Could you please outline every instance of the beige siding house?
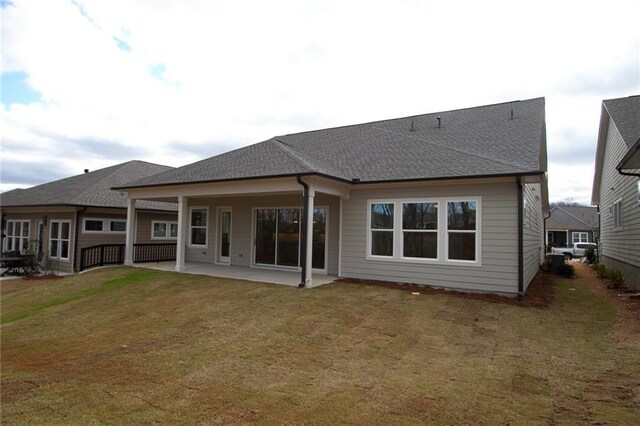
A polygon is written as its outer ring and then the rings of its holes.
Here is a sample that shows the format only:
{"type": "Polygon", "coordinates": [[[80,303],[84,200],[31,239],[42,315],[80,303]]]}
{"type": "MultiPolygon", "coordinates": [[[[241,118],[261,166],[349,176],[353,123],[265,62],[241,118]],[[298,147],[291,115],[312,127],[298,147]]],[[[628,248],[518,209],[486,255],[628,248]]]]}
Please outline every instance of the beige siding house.
{"type": "MultiPolygon", "coordinates": [[[[2,252],[42,253],[52,260],[54,266],[59,272],[68,273],[79,270],[80,265],[80,253],[82,248],[105,244],[125,244],[127,224],[127,199],[121,192],[111,191],[110,187],[168,170],[170,167],[138,161],[124,163],[26,189],[17,189],[0,194],[0,212],[2,219],[2,252]]],[[[175,243],[177,228],[177,205],[140,201],[138,205],[135,243],[175,243]],[[163,232],[162,226],[156,224],[154,236],[154,222],[170,227],[163,232]]]]}
{"type": "MultiPolygon", "coordinates": [[[[182,272],[191,263],[241,266],[300,272],[300,286],[313,287],[313,273],[339,277],[411,283],[457,290],[498,293],[512,296],[523,295],[539,268],[544,256],[543,216],[548,210],[545,115],[543,98],[539,98],[280,136],[114,188],[129,195],[129,217],[135,217],[139,200],[178,203],[177,251],[175,269],[182,272]]],[[[127,245],[127,263],[133,262],[131,244],[127,245]]],[[[128,241],[133,241],[135,230],[128,227],[128,241]]]]}
{"type": "Polygon", "coordinates": [[[599,251],[602,262],[608,267],[621,270],[624,274],[627,282],[636,288],[640,288],[640,153],[640,95],[603,101],[599,132],[592,200],[593,204],[598,205],[600,213],[600,232],[599,251]]]}

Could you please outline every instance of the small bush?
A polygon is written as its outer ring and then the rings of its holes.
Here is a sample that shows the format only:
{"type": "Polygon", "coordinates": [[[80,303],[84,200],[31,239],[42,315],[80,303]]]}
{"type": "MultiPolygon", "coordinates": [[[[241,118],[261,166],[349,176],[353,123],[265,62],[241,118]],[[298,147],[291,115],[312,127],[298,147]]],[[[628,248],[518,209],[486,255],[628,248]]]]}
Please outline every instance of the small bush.
{"type": "Polygon", "coordinates": [[[595,247],[588,247],[585,251],[585,257],[588,263],[588,264],[592,264],[596,262],[596,252],[594,248],[595,247]]]}
{"type": "Polygon", "coordinates": [[[594,268],[599,278],[606,278],[607,276],[607,269],[605,265],[601,263],[596,263],[594,266],[594,268]]]}
{"type": "Polygon", "coordinates": [[[610,286],[613,288],[620,288],[624,286],[625,282],[625,278],[623,273],[619,270],[615,269],[612,269],[607,272],[607,277],[610,281],[610,286]]]}

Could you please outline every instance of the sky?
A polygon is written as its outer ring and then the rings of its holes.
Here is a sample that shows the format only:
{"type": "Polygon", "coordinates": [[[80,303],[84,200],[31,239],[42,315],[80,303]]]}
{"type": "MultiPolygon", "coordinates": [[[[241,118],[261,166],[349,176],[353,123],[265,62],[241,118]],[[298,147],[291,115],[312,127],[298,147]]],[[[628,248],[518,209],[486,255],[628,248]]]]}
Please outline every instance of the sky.
{"type": "Polygon", "coordinates": [[[590,203],[597,135],[602,100],[640,94],[640,1],[597,1],[356,1],[52,0],[0,0],[1,46],[0,134],[1,138],[0,191],[31,186],[134,159],[177,167],[282,134],[545,96],[546,112],[550,199],[590,203]]]}

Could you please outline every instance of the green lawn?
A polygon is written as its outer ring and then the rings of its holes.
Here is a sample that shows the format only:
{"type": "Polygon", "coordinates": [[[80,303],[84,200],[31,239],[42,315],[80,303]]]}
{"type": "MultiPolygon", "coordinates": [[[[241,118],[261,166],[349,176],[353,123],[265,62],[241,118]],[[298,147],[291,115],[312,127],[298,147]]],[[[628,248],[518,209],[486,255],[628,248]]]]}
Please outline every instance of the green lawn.
{"type": "Polygon", "coordinates": [[[593,423],[638,424],[640,420],[640,350],[618,344],[612,339],[616,313],[614,306],[590,292],[590,278],[558,279],[546,290],[556,293],[552,304],[544,309],[438,294],[419,294],[377,286],[337,283],[310,290],[133,268],[118,267],[52,281],[11,280],[1,282],[1,412],[3,424],[188,423],[422,423],[593,423]]]}

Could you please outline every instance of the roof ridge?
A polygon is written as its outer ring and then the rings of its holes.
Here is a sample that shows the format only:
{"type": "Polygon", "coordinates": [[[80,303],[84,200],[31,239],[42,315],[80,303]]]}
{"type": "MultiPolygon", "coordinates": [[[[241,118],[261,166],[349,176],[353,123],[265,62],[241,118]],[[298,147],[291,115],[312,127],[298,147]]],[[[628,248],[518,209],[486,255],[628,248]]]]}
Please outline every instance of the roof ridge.
{"type": "Polygon", "coordinates": [[[590,228],[596,229],[595,228],[592,224],[590,224],[588,223],[569,212],[560,206],[554,206],[561,210],[568,215],[581,222],[590,228]]]}
{"type": "Polygon", "coordinates": [[[408,136],[401,133],[385,129],[374,127],[372,127],[373,129],[393,134],[410,139],[422,142],[440,147],[454,152],[472,156],[504,165],[520,167],[526,170],[527,166],[517,163],[512,163],[507,161],[501,160],[478,154],[473,153],[463,150],[440,144],[420,138],[408,136]]]}
{"type": "Polygon", "coordinates": [[[284,152],[290,157],[294,159],[297,162],[304,167],[309,169],[312,171],[319,172],[318,168],[308,160],[304,158],[299,154],[294,152],[292,146],[274,137],[275,138],[270,139],[278,143],[274,145],[284,152]]]}
{"type": "Polygon", "coordinates": [[[441,114],[461,111],[472,110],[476,109],[516,103],[532,101],[540,99],[544,99],[544,96],[521,100],[514,100],[489,104],[463,108],[458,108],[411,115],[393,118],[368,121],[360,123],[336,126],[286,134],[281,136],[290,136],[338,129],[361,126],[372,125],[379,123],[413,118],[436,114],[441,114]]]}
{"type": "MultiPolygon", "coordinates": [[[[117,172],[121,170],[125,166],[134,162],[138,160],[129,160],[129,161],[112,166],[114,169],[113,171],[109,173],[101,179],[89,186],[83,191],[78,192],[75,196],[71,198],[71,201],[81,204],[80,201],[82,196],[90,191],[106,179],[107,179],[117,172]]],[[[105,170],[103,169],[97,169],[100,170],[105,170]]]]}

